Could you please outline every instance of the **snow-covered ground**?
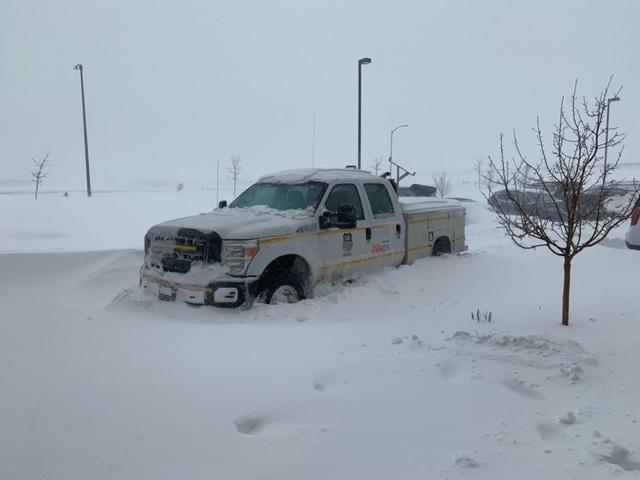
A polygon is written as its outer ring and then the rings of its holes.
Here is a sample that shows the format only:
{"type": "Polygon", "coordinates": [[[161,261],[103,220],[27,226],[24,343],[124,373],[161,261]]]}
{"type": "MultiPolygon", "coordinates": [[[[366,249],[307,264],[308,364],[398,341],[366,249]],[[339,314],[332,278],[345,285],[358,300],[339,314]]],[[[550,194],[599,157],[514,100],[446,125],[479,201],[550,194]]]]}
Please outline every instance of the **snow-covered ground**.
{"type": "MultiPolygon", "coordinates": [[[[37,202],[27,195],[0,195],[0,479],[442,479],[446,478],[541,479],[632,477],[640,474],[640,307],[638,285],[640,254],[624,248],[622,228],[603,244],[578,256],[574,266],[571,328],[560,327],[561,260],[546,251],[519,251],[500,233],[483,202],[468,203],[467,254],[419,261],[413,265],[375,273],[346,286],[323,286],[317,297],[294,305],[258,306],[246,311],[230,311],[159,302],[141,294],[137,287],[144,231],[159,221],[212,209],[216,192],[189,187],[182,191],[102,193],[88,199],[80,194],[44,194],[37,202]],[[492,313],[492,322],[471,320],[471,312],[492,313]]],[[[453,196],[479,198],[471,184],[455,183],[453,196]]]]}

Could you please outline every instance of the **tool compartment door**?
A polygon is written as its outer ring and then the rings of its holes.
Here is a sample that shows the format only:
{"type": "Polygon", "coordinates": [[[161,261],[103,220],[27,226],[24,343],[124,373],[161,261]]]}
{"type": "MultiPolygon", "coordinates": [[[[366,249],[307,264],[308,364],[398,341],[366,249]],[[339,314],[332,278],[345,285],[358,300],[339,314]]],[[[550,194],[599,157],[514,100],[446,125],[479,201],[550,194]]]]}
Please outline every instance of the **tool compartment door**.
{"type": "Polygon", "coordinates": [[[406,236],[406,254],[404,263],[409,264],[413,263],[416,259],[427,257],[431,255],[433,239],[429,236],[429,213],[418,213],[416,214],[405,214],[405,224],[407,229],[406,236]]]}

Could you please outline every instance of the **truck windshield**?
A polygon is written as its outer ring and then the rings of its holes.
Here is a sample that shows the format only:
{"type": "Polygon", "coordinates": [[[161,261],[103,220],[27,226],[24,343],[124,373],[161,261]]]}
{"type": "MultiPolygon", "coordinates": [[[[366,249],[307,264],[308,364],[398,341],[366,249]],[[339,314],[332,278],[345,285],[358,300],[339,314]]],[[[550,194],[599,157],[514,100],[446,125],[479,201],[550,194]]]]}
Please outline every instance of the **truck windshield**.
{"type": "Polygon", "coordinates": [[[279,210],[303,210],[311,208],[315,211],[328,184],[321,182],[310,182],[301,184],[257,183],[253,185],[232,202],[230,208],[246,208],[256,206],[264,206],[279,210]]]}

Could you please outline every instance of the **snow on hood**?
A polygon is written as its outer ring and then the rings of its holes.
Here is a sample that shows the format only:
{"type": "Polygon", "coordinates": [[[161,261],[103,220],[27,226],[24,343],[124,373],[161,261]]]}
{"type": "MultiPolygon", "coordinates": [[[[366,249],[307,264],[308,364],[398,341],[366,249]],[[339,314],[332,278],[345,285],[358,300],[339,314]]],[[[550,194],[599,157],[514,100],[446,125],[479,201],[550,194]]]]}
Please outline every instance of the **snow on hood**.
{"type": "Polygon", "coordinates": [[[217,209],[208,213],[175,219],[157,225],[151,228],[154,232],[175,235],[179,229],[186,228],[195,229],[204,233],[216,232],[223,239],[236,239],[241,240],[291,234],[295,233],[304,227],[313,223],[313,209],[283,211],[260,206],[245,208],[231,208],[217,209]]]}

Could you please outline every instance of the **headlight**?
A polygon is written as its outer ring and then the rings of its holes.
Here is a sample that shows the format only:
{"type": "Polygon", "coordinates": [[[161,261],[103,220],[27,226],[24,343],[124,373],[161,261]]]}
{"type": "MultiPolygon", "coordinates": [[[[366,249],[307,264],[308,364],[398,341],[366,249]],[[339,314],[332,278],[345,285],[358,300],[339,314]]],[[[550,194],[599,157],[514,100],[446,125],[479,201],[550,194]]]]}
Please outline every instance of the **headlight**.
{"type": "Polygon", "coordinates": [[[248,241],[225,241],[223,244],[223,256],[222,260],[224,265],[228,268],[230,275],[244,275],[251,261],[257,254],[259,250],[259,244],[258,240],[250,240],[248,241]]]}

